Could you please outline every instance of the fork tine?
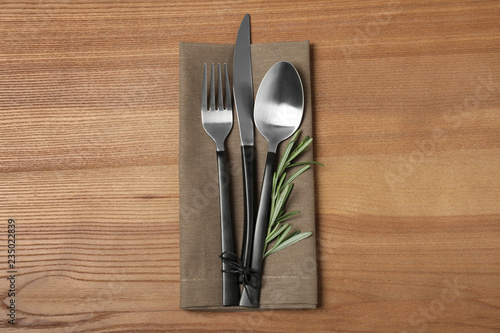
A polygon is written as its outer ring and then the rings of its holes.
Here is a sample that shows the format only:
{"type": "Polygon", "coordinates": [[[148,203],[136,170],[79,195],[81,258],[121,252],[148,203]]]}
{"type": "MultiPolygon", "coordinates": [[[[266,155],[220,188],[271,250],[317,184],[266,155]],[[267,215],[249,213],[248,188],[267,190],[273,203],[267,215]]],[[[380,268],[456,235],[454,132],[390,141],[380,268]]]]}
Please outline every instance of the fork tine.
{"type": "Polygon", "coordinates": [[[207,110],[207,67],[205,62],[204,67],[203,77],[202,90],[202,95],[201,106],[202,110],[207,110]]]}
{"type": "Polygon", "coordinates": [[[222,111],[224,109],[223,102],[223,95],[222,82],[221,67],[219,62],[218,65],[218,110],[222,111]]]}
{"type": "Polygon", "coordinates": [[[228,73],[227,69],[227,65],[228,64],[224,63],[225,71],[226,90],[226,109],[232,111],[232,99],[230,86],[228,73]]]}
{"type": "Polygon", "coordinates": [[[215,110],[215,91],[214,72],[214,65],[212,62],[211,69],[211,82],[210,91],[211,89],[210,96],[210,109],[211,111],[215,110]]]}

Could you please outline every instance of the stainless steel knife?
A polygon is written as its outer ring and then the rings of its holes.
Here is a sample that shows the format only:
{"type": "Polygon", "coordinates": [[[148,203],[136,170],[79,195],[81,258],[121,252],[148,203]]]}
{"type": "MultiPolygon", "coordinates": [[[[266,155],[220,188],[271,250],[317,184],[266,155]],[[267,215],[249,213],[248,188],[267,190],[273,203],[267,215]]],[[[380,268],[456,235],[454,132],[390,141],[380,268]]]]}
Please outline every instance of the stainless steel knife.
{"type": "Polygon", "coordinates": [[[254,167],[255,159],[253,111],[254,102],[250,38],[250,21],[249,14],[246,14],[241,23],[238,33],[234,52],[233,69],[233,87],[234,99],[238,121],[241,141],[242,161],[244,184],[244,197],[245,209],[244,230],[241,260],[244,267],[249,267],[251,258],[253,239],[255,226],[254,207],[254,167]]]}

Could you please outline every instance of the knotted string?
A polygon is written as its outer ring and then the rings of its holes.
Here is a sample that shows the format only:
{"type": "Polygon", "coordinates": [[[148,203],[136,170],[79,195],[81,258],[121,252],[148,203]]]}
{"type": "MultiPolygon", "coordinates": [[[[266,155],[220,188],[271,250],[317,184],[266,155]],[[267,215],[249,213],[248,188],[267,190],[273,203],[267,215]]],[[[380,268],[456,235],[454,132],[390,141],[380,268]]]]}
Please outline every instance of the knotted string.
{"type": "Polygon", "coordinates": [[[261,273],[257,271],[243,265],[238,255],[232,252],[226,251],[221,253],[219,256],[222,261],[222,263],[227,265],[230,269],[224,269],[220,270],[224,273],[238,274],[241,278],[243,285],[244,290],[247,294],[251,303],[253,303],[253,300],[248,290],[248,284],[252,287],[257,289],[259,286],[261,279],[260,280],[261,273]]]}

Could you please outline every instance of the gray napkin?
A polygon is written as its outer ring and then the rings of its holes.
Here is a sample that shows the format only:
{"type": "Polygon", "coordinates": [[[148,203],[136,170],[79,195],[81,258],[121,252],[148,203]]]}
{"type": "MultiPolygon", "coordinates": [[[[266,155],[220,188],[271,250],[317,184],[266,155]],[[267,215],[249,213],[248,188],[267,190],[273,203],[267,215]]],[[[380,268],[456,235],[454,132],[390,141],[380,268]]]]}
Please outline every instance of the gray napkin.
{"type": "MultiPolygon", "coordinates": [[[[203,64],[227,63],[231,85],[234,45],[196,44],[180,42],[180,48],[179,176],[180,188],[180,303],[181,309],[200,310],[249,310],[241,307],[222,307],[221,266],[221,247],[217,169],[215,144],[202,127],[200,110],[203,69],[203,64]]],[[[315,309],[317,302],[316,240],[313,167],[297,179],[286,210],[300,210],[300,214],[289,220],[294,229],[313,232],[312,236],[289,247],[268,256],[264,262],[260,304],[260,309],[315,309]]],[[[288,61],[296,67],[303,82],[305,97],[305,110],[301,128],[301,138],[307,135],[313,136],[312,121],[309,41],[264,44],[252,44],[253,85],[256,93],[263,76],[278,61],[288,61]]],[[[237,117],[234,113],[234,126],[226,141],[226,149],[228,168],[231,177],[230,186],[232,216],[237,252],[241,251],[243,223],[243,191],[240,143],[237,117]]],[[[257,156],[256,167],[256,197],[260,195],[260,188],[267,150],[267,141],[255,130],[257,156]]],[[[312,149],[304,154],[301,160],[313,160],[312,149]]],[[[288,141],[280,144],[279,159],[288,141]]]]}

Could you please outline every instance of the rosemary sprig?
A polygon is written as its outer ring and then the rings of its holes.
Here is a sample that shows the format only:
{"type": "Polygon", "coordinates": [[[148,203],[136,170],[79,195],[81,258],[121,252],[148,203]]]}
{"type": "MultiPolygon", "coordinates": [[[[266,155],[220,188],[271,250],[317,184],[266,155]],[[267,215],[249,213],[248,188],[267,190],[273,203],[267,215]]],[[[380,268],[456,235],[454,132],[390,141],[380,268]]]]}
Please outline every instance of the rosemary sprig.
{"type": "Polygon", "coordinates": [[[287,201],[294,186],[293,181],[310,168],[312,164],[323,164],[313,161],[294,163],[291,162],[302,153],[309,145],[313,139],[307,135],[301,142],[297,141],[300,131],[297,131],[290,140],[279,163],[276,171],[273,175],[270,216],[267,236],[265,240],[265,246],[264,257],[269,255],[308,237],[312,235],[312,232],[301,232],[299,229],[291,232],[292,226],[288,223],[283,222],[300,213],[299,211],[295,211],[285,212],[285,206],[287,201]],[[286,169],[300,166],[300,168],[287,178],[286,169]],[[273,246],[266,252],[268,245],[274,240],[273,246]]]}

